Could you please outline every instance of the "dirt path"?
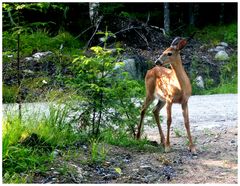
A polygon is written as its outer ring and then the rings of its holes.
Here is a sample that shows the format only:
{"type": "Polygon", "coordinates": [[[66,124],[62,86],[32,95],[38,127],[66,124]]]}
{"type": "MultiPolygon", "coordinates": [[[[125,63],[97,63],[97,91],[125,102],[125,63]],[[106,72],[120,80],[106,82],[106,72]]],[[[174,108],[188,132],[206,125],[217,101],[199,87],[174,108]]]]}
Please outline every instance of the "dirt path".
{"type": "MultiPolygon", "coordinates": [[[[180,105],[174,105],[173,110],[173,119],[171,135],[172,152],[165,154],[165,156],[169,161],[174,163],[172,165],[176,172],[176,176],[169,182],[174,183],[237,183],[237,167],[238,158],[237,154],[238,144],[237,134],[238,136],[237,105],[237,95],[231,94],[226,95],[194,96],[190,97],[189,106],[189,110],[192,134],[198,149],[198,157],[191,157],[186,149],[186,135],[180,105]]],[[[149,139],[159,141],[159,136],[157,128],[153,128],[149,129],[145,129],[145,134],[149,139]]],[[[162,126],[166,132],[166,112],[163,108],[162,114],[164,117],[162,126]]]]}

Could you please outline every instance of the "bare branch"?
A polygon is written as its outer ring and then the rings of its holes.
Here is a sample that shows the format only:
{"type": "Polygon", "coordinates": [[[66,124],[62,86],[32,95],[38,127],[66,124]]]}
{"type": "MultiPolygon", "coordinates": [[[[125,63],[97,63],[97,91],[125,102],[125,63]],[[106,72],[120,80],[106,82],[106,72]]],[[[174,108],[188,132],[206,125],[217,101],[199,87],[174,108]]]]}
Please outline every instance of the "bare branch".
{"type": "Polygon", "coordinates": [[[78,38],[90,29],[94,27],[93,25],[89,27],[82,32],[77,36],[73,39],[77,39],[78,38]]]}
{"type": "Polygon", "coordinates": [[[97,31],[102,20],[103,16],[101,16],[98,20],[98,22],[96,24],[96,28],[90,39],[86,45],[85,48],[89,48],[88,47],[90,44],[97,31]]]}

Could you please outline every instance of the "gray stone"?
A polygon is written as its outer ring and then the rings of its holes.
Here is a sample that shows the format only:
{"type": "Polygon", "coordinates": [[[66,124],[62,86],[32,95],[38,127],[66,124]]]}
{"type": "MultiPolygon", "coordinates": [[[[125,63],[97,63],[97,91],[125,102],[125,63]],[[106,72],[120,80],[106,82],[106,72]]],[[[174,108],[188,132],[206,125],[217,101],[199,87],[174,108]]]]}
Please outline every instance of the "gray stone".
{"type": "Polygon", "coordinates": [[[37,61],[44,57],[49,56],[47,55],[54,54],[50,51],[45,51],[47,52],[39,52],[32,55],[35,61],[36,60],[37,61]]]}
{"type": "Polygon", "coordinates": [[[195,80],[196,81],[196,85],[200,88],[204,89],[205,85],[204,87],[204,82],[202,76],[197,76],[195,80]]]}
{"type": "Polygon", "coordinates": [[[152,170],[152,166],[148,165],[143,165],[139,167],[142,169],[148,170],[152,170]]]}
{"type": "Polygon", "coordinates": [[[225,50],[225,47],[223,46],[217,46],[215,49],[216,52],[223,51],[225,50]]]}
{"type": "MultiPolygon", "coordinates": [[[[60,151],[56,149],[53,151],[53,157],[55,158],[60,155],[60,151]]],[[[43,83],[46,84],[44,81],[46,80],[43,80],[43,83]]]]}
{"type": "Polygon", "coordinates": [[[60,174],[58,171],[54,171],[53,174],[58,175],[60,174]]]}
{"type": "Polygon", "coordinates": [[[215,52],[215,48],[211,48],[207,50],[209,51],[207,52],[215,52]]]}
{"type": "Polygon", "coordinates": [[[229,58],[228,54],[224,51],[222,51],[224,50],[220,51],[215,55],[215,59],[220,61],[224,61],[229,59],[229,58]]]}
{"type": "Polygon", "coordinates": [[[32,57],[27,57],[24,59],[26,62],[33,61],[34,58],[32,57]]]}
{"type": "Polygon", "coordinates": [[[225,42],[221,42],[219,45],[226,47],[228,47],[228,44],[225,42]]]}
{"type": "Polygon", "coordinates": [[[123,60],[123,61],[125,65],[124,67],[126,71],[128,71],[131,75],[135,77],[136,75],[136,71],[137,71],[135,63],[135,59],[131,58],[127,59],[123,60]]]}
{"type": "Polygon", "coordinates": [[[12,54],[7,55],[8,58],[13,58],[15,56],[12,54]]]}

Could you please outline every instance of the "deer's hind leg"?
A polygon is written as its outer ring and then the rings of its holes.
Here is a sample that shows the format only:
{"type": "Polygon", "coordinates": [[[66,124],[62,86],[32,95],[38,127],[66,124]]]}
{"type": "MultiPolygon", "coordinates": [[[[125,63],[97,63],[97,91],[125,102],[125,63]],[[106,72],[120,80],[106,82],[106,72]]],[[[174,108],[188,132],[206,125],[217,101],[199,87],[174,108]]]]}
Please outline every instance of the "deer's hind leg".
{"type": "Polygon", "coordinates": [[[150,96],[147,96],[145,100],[141,110],[141,115],[140,122],[137,128],[137,136],[136,134],[137,139],[140,139],[141,135],[141,131],[144,117],[147,109],[152,102],[153,102],[154,98],[150,96]]]}
{"type": "Polygon", "coordinates": [[[193,155],[196,155],[197,154],[195,146],[193,143],[193,142],[190,130],[189,118],[188,109],[188,105],[187,103],[183,103],[182,105],[182,109],[184,120],[185,126],[187,133],[189,141],[189,148],[193,155]]]}
{"type": "Polygon", "coordinates": [[[164,147],[165,145],[165,139],[164,134],[162,130],[162,128],[160,124],[159,115],[160,110],[162,109],[166,102],[159,100],[157,104],[153,110],[153,113],[159,130],[159,132],[161,143],[164,147]]]}
{"type": "Polygon", "coordinates": [[[171,102],[167,102],[167,107],[166,105],[167,113],[167,137],[166,141],[165,152],[169,152],[170,150],[170,129],[172,121],[172,115],[171,117],[172,113],[171,111],[172,107],[172,103],[171,102]]]}

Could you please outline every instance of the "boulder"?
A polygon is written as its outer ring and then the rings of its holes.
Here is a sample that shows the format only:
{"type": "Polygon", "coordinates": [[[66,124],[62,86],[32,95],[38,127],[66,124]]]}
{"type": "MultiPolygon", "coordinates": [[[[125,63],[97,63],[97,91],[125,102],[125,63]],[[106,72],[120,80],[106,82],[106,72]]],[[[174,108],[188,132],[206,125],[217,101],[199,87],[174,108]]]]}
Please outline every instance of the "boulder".
{"type": "Polygon", "coordinates": [[[34,59],[34,60],[38,61],[42,58],[54,53],[50,52],[52,51],[47,51],[45,52],[38,52],[32,55],[34,59]]]}
{"type": "Polygon", "coordinates": [[[197,76],[195,80],[196,81],[196,85],[200,88],[204,89],[204,82],[202,76],[197,76]]]}
{"type": "MultiPolygon", "coordinates": [[[[132,56],[127,56],[123,57],[126,58],[122,60],[124,64],[124,68],[123,66],[124,71],[128,72],[132,78],[137,79],[144,79],[146,73],[148,69],[148,65],[145,58],[142,57],[138,55],[134,55],[132,56]]],[[[118,66],[114,68],[119,68],[118,66]]]]}
{"type": "Polygon", "coordinates": [[[224,52],[225,48],[224,46],[217,46],[215,49],[216,52],[222,51],[223,50],[224,52]]]}
{"type": "Polygon", "coordinates": [[[220,44],[219,45],[224,47],[228,47],[228,44],[225,42],[220,42],[220,44]]]}
{"type": "Polygon", "coordinates": [[[222,61],[228,60],[229,58],[228,54],[223,50],[222,50],[218,52],[217,53],[214,58],[215,60],[222,61]]]}

